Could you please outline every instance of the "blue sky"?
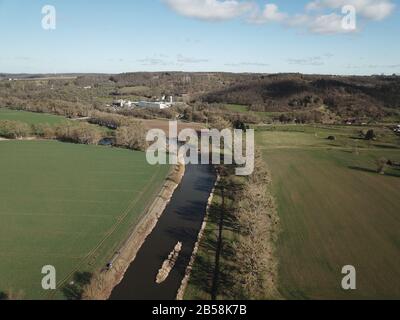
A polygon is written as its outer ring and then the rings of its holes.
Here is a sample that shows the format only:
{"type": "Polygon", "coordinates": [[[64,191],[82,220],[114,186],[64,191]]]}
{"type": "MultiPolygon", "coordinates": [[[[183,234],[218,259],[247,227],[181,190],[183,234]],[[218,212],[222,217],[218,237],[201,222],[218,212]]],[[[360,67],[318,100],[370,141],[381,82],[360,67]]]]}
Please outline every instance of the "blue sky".
{"type": "Polygon", "coordinates": [[[197,71],[264,72],[293,72],[331,74],[361,74],[400,73],[400,33],[399,4],[397,0],[281,0],[269,1],[233,0],[229,1],[215,0],[52,0],[0,0],[0,72],[23,73],[103,72],[112,73],[139,71],[162,71],[166,70],[197,71]],[[356,9],[357,29],[345,32],[338,23],[343,17],[341,7],[352,3],[356,9]],[[42,28],[42,8],[47,4],[56,8],[56,30],[46,30],[42,28]]]}

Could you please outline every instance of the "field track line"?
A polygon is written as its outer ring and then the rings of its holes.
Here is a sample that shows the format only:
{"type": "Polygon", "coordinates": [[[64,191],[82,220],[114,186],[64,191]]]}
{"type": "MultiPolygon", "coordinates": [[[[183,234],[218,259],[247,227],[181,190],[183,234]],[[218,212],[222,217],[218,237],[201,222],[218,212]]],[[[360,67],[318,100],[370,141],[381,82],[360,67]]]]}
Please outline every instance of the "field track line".
{"type": "MultiPolygon", "coordinates": [[[[35,253],[30,256],[26,254],[24,254],[24,257],[38,257],[36,256],[45,257],[49,257],[66,258],[79,260],[83,258],[83,256],[73,256],[65,255],[51,254],[35,253]]],[[[11,252],[3,253],[5,252],[0,252],[0,256],[5,257],[10,257],[21,256],[21,253],[15,253],[11,252]]]]}
{"type": "MultiPolygon", "coordinates": [[[[160,169],[161,171],[161,166],[159,166],[158,169],[151,179],[150,182],[143,191],[138,194],[129,204],[127,208],[125,209],[117,220],[117,221],[106,234],[106,236],[99,242],[97,246],[90,251],[76,267],[70,273],[57,283],[57,288],[61,288],[65,283],[87,260],[92,257],[95,253],[104,243],[116,230],[122,223],[125,219],[136,203],[138,198],[149,189],[152,184],[153,180],[158,176],[160,169]]],[[[48,297],[53,298],[58,290],[47,295],[48,297]]]]}
{"type": "Polygon", "coordinates": [[[20,213],[16,214],[12,213],[0,213],[0,216],[7,216],[24,217],[28,216],[37,217],[56,217],[54,218],[63,217],[71,217],[76,218],[74,217],[79,217],[92,218],[90,217],[97,218],[110,218],[110,215],[84,215],[75,214],[73,215],[65,214],[49,213],[20,213]]]}

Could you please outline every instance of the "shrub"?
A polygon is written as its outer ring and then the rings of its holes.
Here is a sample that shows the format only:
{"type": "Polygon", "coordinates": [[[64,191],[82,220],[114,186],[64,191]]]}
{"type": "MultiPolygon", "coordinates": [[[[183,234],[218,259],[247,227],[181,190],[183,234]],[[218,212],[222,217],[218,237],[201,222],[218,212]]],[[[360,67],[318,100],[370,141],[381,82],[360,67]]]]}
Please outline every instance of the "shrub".
{"type": "Polygon", "coordinates": [[[384,158],[381,158],[376,161],[377,169],[377,171],[378,173],[383,175],[385,174],[385,170],[387,166],[388,162],[388,160],[384,158]]]}
{"type": "Polygon", "coordinates": [[[116,145],[128,148],[128,149],[135,150],[144,151],[148,145],[145,138],[146,134],[145,128],[143,126],[140,122],[136,122],[131,124],[128,126],[122,126],[116,130],[116,145]]]}
{"type": "Polygon", "coordinates": [[[84,144],[98,144],[103,137],[101,131],[95,126],[86,123],[72,124],[65,124],[59,125],[56,129],[56,138],[62,141],[84,144]]]}
{"type": "Polygon", "coordinates": [[[54,127],[53,127],[48,124],[36,124],[32,126],[32,131],[34,136],[47,139],[51,139],[55,137],[55,131],[54,127]]]}
{"type": "Polygon", "coordinates": [[[17,121],[13,121],[5,120],[4,121],[0,121],[0,136],[10,139],[16,139],[26,137],[30,135],[31,133],[31,128],[28,124],[21,122],[17,121]]]}
{"type": "Polygon", "coordinates": [[[376,137],[374,130],[368,130],[365,136],[365,139],[368,140],[374,140],[376,137]]]}

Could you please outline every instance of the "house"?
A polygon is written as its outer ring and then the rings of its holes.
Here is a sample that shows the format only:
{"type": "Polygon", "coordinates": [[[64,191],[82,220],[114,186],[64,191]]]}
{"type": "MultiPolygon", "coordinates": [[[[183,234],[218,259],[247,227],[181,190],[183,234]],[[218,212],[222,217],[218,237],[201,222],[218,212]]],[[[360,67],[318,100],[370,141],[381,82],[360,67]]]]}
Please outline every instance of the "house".
{"type": "Polygon", "coordinates": [[[349,118],[345,120],[345,124],[348,125],[352,125],[356,123],[357,121],[357,119],[355,118],[349,118]]]}
{"type": "Polygon", "coordinates": [[[117,100],[113,101],[112,105],[115,107],[123,107],[124,101],[125,100],[119,99],[121,100],[117,100]]]}

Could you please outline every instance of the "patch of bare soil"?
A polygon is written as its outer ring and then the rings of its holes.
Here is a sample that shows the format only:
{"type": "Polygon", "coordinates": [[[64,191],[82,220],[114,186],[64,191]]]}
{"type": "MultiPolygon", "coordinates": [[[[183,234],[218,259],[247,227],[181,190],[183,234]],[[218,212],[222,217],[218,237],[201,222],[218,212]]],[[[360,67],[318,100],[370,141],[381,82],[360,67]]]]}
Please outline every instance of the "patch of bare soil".
{"type": "Polygon", "coordinates": [[[34,137],[28,137],[13,139],[4,138],[0,137],[0,141],[11,141],[9,140],[18,141],[30,141],[39,140],[38,138],[34,137]]]}

